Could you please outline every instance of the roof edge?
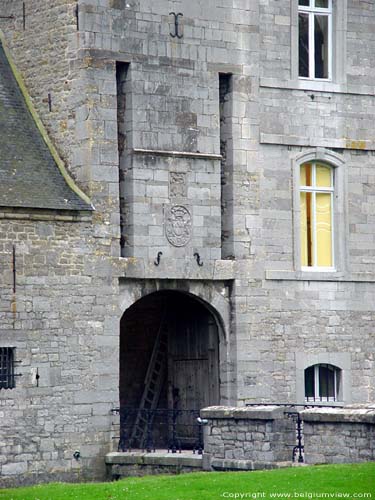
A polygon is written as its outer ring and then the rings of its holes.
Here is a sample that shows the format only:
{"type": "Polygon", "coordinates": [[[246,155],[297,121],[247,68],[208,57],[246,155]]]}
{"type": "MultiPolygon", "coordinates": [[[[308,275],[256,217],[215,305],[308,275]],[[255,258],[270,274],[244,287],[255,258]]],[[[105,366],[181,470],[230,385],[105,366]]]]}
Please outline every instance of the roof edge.
{"type": "Polygon", "coordinates": [[[33,104],[23,79],[15,64],[8,47],[5,38],[4,33],[0,29],[0,41],[2,44],[4,52],[10,67],[22,94],[28,109],[53,158],[65,181],[72,191],[76,193],[79,197],[93,209],[95,209],[89,197],[78,187],[73,179],[68,172],[63,161],[49,137],[48,133],[37,112],[33,104]]]}

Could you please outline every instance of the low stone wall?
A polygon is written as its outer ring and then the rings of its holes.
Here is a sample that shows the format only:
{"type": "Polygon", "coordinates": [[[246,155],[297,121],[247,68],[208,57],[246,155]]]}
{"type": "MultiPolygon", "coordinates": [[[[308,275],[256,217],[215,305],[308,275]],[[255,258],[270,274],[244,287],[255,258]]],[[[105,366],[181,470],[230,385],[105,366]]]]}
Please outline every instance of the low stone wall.
{"type": "MultiPolygon", "coordinates": [[[[254,470],[292,466],[293,449],[296,445],[296,425],[292,407],[262,405],[251,407],[211,407],[201,410],[201,417],[203,421],[204,447],[203,457],[188,451],[175,454],[158,451],[154,453],[143,453],[139,451],[126,453],[110,453],[106,455],[106,463],[109,479],[116,479],[120,477],[152,474],[189,472],[202,469],[206,471],[219,470],[254,470]]],[[[298,412],[302,420],[305,464],[332,463],[349,463],[375,460],[375,404],[373,407],[319,408],[306,409],[298,412]]]]}
{"type": "Polygon", "coordinates": [[[284,413],[284,409],[276,406],[258,406],[256,407],[211,407],[201,410],[201,418],[209,420],[204,427],[204,445],[203,466],[204,470],[250,470],[281,467],[279,466],[291,465],[293,448],[295,444],[295,422],[284,413]]]}
{"type": "Polygon", "coordinates": [[[324,408],[303,410],[300,414],[303,421],[304,433],[305,464],[351,463],[375,460],[375,404],[371,407],[363,408],[358,407],[336,408],[324,408]]]}

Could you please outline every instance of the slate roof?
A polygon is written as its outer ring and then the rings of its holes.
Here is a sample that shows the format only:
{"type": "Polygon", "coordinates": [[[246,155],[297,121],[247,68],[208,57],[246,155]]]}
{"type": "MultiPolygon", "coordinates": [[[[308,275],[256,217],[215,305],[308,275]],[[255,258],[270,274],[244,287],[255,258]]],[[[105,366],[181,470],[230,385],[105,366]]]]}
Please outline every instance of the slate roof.
{"type": "Polygon", "coordinates": [[[69,187],[42,136],[27,106],[0,41],[0,207],[34,208],[58,210],[92,210],[92,207],[69,187]]]}

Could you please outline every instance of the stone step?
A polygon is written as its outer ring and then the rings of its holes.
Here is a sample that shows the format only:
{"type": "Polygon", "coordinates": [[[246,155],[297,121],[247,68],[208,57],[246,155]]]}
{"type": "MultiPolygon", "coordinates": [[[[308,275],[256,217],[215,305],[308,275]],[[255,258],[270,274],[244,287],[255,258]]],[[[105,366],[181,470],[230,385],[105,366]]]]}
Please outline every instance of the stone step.
{"type": "Polygon", "coordinates": [[[109,453],[105,456],[108,478],[111,480],[116,480],[122,477],[150,475],[155,474],[175,474],[202,470],[202,456],[197,453],[194,454],[191,450],[184,450],[180,453],[172,453],[165,450],[156,450],[155,452],[149,453],[139,450],[128,452],[113,452],[109,453]]]}

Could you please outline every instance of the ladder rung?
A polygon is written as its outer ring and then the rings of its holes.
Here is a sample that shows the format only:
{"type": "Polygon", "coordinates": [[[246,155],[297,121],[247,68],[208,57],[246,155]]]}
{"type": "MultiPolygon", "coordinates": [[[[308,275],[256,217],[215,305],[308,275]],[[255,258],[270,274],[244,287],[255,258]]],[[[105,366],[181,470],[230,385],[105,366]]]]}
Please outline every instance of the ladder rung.
{"type": "Polygon", "coordinates": [[[147,420],[142,414],[142,409],[151,410],[156,408],[160,395],[164,379],[165,367],[165,360],[168,348],[168,331],[162,329],[164,320],[162,320],[154,345],[148,370],[147,371],[144,390],[138,412],[132,429],[131,439],[137,438],[141,441],[144,439],[146,430],[147,420]]]}

